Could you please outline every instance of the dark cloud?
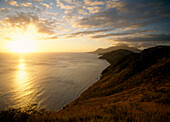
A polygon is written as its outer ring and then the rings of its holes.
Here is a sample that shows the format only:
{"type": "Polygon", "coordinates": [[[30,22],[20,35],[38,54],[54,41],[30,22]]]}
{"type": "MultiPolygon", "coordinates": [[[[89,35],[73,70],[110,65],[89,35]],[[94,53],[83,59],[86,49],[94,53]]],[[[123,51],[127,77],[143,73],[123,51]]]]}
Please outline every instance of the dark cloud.
{"type": "Polygon", "coordinates": [[[100,38],[107,37],[120,36],[128,35],[137,34],[145,33],[152,32],[156,32],[152,30],[133,30],[135,31],[130,31],[118,33],[112,33],[99,35],[91,36],[92,39],[100,38]]]}
{"type": "Polygon", "coordinates": [[[133,33],[127,33],[123,32],[125,33],[112,33],[100,35],[91,36],[92,39],[94,39],[106,37],[118,36],[129,35],[133,33]]]}
{"type": "Polygon", "coordinates": [[[109,0],[110,4],[106,4],[105,9],[104,11],[99,12],[95,14],[90,14],[90,15],[79,20],[75,21],[73,27],[78,27],[82,28],[89,29],[101,30],[101,28],[105,28],[107,30],[107,28],[111,28],[117,30],[121,30],[113,33],[113,30],[104,31],[103,30],[103,34],[98,34],[98,32],[96,31],[88,31],[73,33],[69,35],[70,37],[87,35],[94,34],[91,38],[92,39],[107,38],[110,40],[111,37],[115,37],[111,40],[119,42],[136,43],[144,43],[147,45],[143,45],[143,46],[147,46],[149,44],[146,44],[148,42],[155,45],[155,44],[166,43],[166,44],[170,42],[170,32],[167,28],[169,27],[169,23],[168,26],[167,24],[170,20],[170,1],[166,0],[143,0],[139,1],[133,0],[109,0]],[[165,24],[167,25],[166,27],[165,24]]]}
{"type": "Polygon", "coordinates": [[[115,30],[112,28],[110,29],[105,29],[97,30],[83,31],[69,34],[67,34],[68,36],[67,37],[69,38],[77,36],[81,36],[94,34],[106,32],[115,30]]]}
{"type": "Polygon", "coordinates": [[[139,49],[143,49],[156,46],[161,45],[170,45],[170,43],[166,42],[139,42],[141,43],[137,42],[136,43],[134,42],[128,45],[133,46],[139,49]]]}
{"type": "Polygon", "coordinates": [[[58,39],[58,36],[54,36],[46,38],[48,40],[53,40],[58,39]]]}
{"type": "Polygon", "coordinates": [[[33,23],[38,21],[39,20],[38,16],[36,16],[32,13],[26,13],[20,12],[22,13],[18,13],[18,14],[6,17],[3,21],[4,23],[9,24],[14,27],[17,26],[19,27],[27,25],[33,22],[33,23]]]}
{"type": "Polygon", "coordinates": [[[47,24],[39,23],[37,23],[38,31],[38,33],[50,34],[49,35],[56,33],[53,31],[53,27],[47,26],[47,24]]]}
{"type": "Polygon", "coordinates": [[[127,3],[120,6],[116,6],[112,8],[108,9],[103,12],[91,15],[76,22],[76,26],[82,27],[85,28],[92,28],[105,27],[124,28],[138,28],[150,25],[157,23],[166,18],[166,19],[170,17],[169,10],[170,12],[170,7],[167,5],[166,5],[168,1],[156,0],[144,1],[146,0],[142,1],[126,0],[128,1],[123,1],[123,2],[127,3]]]}
{"type": "MultiPolygon", "coordinates": [[[[145,36],[139,37],[132,37],[118,38],[116,40],[128,42],[148,42],[146,41],[155,42],[169,42],[170,44],[170,34],[146,34],[145,36]]],[[[115,40],[114,38],[113,40],[115,40]]]]}

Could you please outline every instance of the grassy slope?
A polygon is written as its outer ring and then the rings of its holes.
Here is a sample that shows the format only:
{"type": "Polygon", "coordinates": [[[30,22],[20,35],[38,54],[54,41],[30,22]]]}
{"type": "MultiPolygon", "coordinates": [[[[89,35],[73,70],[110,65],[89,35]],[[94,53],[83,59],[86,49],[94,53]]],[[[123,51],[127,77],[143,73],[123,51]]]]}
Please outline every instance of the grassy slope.
{"type": "Polygon", "coordinates": [[[115,63],[120,62],[118,61],[122,60],[122,58],[128,55],[134,53],[128,50],[122,49],[118,49],[120,50],[113,51],[105,54],[100,57],[99,59],[107,59],[107,60],[110,64],[115,65],[115,63]]]}
{"type": "MultiPolygon", "coordinates": [[[[168,121],[169,119],[170,108],[169,104],[170,82],[170,75],[168,71],[170,68],[170,47],[160,47],[151,48],[143,51],[139,54],[133,53],[128,54],[130,55],[121,55],[120,60],[114,61],[108,68],[104,70],[102,74],[102,78],[97,82],[86,90],[79,98],[71,103],[62,110],[58,112],[53,113],[45,112],[42,114],[34,112],[30,114],[23,118],[22,112],[15,112],[7,111],[6,114],[2,113],[0,115],[0,120],[12,118],[12,120],[43,121],[47,120],[48,121],[56,120],[57,121],[103,121],[153,121],[157,122],[162,121],[168,121]],[[17,119],[13,118],[17,115],[17,119]]],[[[110,60],[116,58],[113,56],[108,58],[110,60]]]]}
{"type": "Polygon", "coordinates": [[[65,115],[71,120],[76,118],[82,120],[87,120],[85,119],[94,120],[104,120],[102,121],[111,120],[120,120],[151,121],[168,121],[168,115],[170,112],[169,104],[170,82],[170,76],[168,71],[170,68],[170,47],[163,47],[159,46],[161,47],[152,48],[145,50],[139,54],[131,54],[125,57],[120,61],[109,67],[104,71],[102,79],[97,82],[85,91],[77,100],[73,102],[67,107],[63,110],[59,112],[65,115]]]}

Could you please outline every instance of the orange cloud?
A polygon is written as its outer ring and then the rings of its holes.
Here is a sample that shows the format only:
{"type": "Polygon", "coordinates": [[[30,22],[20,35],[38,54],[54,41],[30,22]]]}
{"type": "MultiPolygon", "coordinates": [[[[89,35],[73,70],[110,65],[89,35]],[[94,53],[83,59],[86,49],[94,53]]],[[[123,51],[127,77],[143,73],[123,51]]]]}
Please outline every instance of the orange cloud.
{"type": "Polygon", "coordinates": [[[85,1],[85,5],[90,6],[103,5],[106,3],[103,1],[102,1],[94,0],[96,1],[92,0],[85,0],[84,3],[85,1]]]}
{"type": "Polygon", "coordinates": [[[66,5],[59,0],[57,0],[57,5],[55,6],[58,6],[62,9],[74,9],[75,7],[76,6],[66,5]]]}
{"type": "Polygon", "coordinates": [[[22,6],[27,7],[32,7],[32,3],[21,3],[22,6]]]}
{"type": "Polygon", "coordinates": [[[9,1],[9,3],[8,1],[9,5],[13,6],[17,6],[18,7],[19,6],[17,2],[18,1],[9,1]]]}
{"type": "Polygon", "coordinates": [[[51,8],[50,7],[49,5],[44,3],[39,3],[47,9],[51,8]]]}

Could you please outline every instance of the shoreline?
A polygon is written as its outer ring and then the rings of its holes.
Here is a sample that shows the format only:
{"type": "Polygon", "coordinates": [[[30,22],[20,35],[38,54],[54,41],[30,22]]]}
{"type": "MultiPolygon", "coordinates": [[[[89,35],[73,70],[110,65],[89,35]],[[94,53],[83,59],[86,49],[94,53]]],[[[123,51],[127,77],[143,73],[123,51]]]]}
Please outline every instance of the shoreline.
{"type": "Polygon", "coordinates": [[[97,78],[95,82],[90,85],[86,88],[85,88],[82,90],[80,90],[84,92],[82,92],[78,95],[79,96],[75,98],[77,99],[75,99],[62,107],[60,107],[62,108],[53,112],[59,112],[66,108],[67,106],[68,108],[68,105],[77,100],[88,88],[92,86],[97,82],[101,80],[103,76],[103,71],[104,71],[109,67],[110,67],[111,64],[109,63],[107,59],[101,59],[99,58],[103,55],[101,55],[97,58],[100,60],[106,60],[109,64],[109,66],[108,66],[104,69],[101,71],[99,78],[97,78]]]}
{"type": "MultiPolygon", "coordinates": [[[[108,66],[101,71],[99,78],[97,78],[95,82],[91,83],[91,85],[88,85],[88,87],[81,90],[82,91],[84,92],[79,92],[81,93],[77,96],[79,97],[77,97],[72,101],[67,104],[62,106],[59,110],[55,110],[52,112],[59,112],[66,108],[67,106],[68,108],[68,105],[77,100],[88,88],[92,86],[97,82],[101,80],[103,76],[102,73],[103,75],[103,71],[104,71],[109,67],[110,67],[111,64],[109,63],[107,59],[101,59],[99,58],[103,55],[95,54],[98,55],[98,59],[101,60],[106,60],[109,64],[109,66],[108,66]]],[[[93,54],[95,53],[91,53],[89,54],[93,54]]],[[[88,52],[87,51],[87,53],[88,53],[88,52]]]]}

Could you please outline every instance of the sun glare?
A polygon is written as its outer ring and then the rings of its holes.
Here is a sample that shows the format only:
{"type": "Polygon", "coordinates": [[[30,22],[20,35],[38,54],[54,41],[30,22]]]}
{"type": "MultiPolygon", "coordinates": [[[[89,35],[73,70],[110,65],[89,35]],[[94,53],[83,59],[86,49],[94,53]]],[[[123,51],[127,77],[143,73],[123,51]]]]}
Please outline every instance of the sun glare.
{"type": "Polygon", "coordinates": [[[10,49],[12,52],[23,53],[29,52],[33,52],[34,51],[33,40],[32,40],[28,38],[27,39],[25,38],[21,39],[20,40],[11,42],[10,49]]]}
{"type": "Polygon", "coordinates": [[[25,29],[23,29],[25,30],[21,29],[19,31],[12,33],[11,38],[12,36],[13,41],[9,42],[9,48],[11,52],[19,53],[23,53],[34,52],[35,50],[35,33],[37,33],[33,31],[35,31],[35,27],[31,25],[29,26],[25,29]]]}

